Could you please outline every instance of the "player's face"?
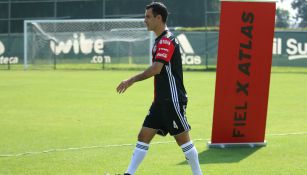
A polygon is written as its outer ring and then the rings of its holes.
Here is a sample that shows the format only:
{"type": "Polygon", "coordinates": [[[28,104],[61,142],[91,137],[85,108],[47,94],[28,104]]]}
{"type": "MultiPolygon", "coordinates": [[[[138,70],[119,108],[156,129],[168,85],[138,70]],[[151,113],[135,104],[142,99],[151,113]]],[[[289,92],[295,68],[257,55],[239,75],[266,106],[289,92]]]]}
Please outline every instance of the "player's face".
{"type": "Polygon", "coordinates": [[[147,11],[146,9],[145,15],[145,19],[144,21],[146,25],[148,30],[151,31],[155,30],[155,29],[157,25],[158,20],[157,19],[157,15],[155,18],[152,11],[152,9],[148,9],[147,11]]]}

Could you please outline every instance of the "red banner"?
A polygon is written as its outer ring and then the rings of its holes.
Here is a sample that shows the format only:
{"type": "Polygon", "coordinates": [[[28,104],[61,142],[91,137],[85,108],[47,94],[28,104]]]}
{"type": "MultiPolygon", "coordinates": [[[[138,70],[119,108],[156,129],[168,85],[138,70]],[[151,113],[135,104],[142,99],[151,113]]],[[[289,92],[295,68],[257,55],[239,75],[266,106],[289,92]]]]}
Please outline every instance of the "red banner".
{"type": "Polygon", "coordinates": [[[274,30],[275,18],[275,3],[271,2],[237,2],[223,1],[221,5],[220,28],[219,36],[218,57],[216,80],[212,135],[211,144],[228,143],[255,143],[264,142],[269,90],[270,74],[272,59],[272,51],[274,30]]]}

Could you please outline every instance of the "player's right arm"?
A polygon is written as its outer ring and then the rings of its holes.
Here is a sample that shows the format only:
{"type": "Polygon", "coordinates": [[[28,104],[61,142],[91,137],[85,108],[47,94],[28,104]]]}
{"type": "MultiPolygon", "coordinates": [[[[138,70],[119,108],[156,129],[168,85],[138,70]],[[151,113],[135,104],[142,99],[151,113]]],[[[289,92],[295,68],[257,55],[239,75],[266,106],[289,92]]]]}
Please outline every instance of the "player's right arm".
{"type": "Polygon", "coordinates": [[[155,75],[160,73],[162,69],[164,64],[160,62],[153,62],[153,64],[144,71],[126,80],[124,80],[118,85],[116,89],[118,93],[124,93],[126,90],[128,88],[133,84],[136,82],[144,80],[149,78],[155,75]]]}

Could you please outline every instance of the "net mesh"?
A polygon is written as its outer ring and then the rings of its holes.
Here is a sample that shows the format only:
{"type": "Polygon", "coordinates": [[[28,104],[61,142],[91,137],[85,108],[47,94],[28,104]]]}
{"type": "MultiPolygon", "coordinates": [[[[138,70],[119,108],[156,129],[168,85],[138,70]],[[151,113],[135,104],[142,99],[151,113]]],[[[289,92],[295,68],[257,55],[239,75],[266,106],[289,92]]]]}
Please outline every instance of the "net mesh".
{"type": "Polygon", "coordinates": [[[66,20],[44,21],[27,21],[25,24],[26,29],[25,40],[25,60],[26,58],[25,65],[27,68],[34,69],[54,68],[59,69],[99,69],[109,67],[128,67],[134,65],[148,65],[149,63],[150,34],[146,29],[143,19],[138,20],[134,19],[129,20],[125,20],[66,20]]]}

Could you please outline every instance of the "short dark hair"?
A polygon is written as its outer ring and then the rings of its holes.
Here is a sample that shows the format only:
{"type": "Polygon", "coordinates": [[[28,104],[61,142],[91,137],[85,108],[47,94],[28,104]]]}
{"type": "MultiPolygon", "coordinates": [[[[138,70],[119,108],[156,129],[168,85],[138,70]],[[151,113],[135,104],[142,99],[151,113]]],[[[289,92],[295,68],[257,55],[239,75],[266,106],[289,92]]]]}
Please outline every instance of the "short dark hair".
{"type": "Polygon", "coordinates": [[[161,15],[162,16],[162,20],[165,24],[166,23],[168,14],[167,8],[163,3],[159,2],[152,2],[152,3],[146,6],[146,10],[151,9],[152,9],[152,11],[155,18],[157,15],[161,15]]]}

